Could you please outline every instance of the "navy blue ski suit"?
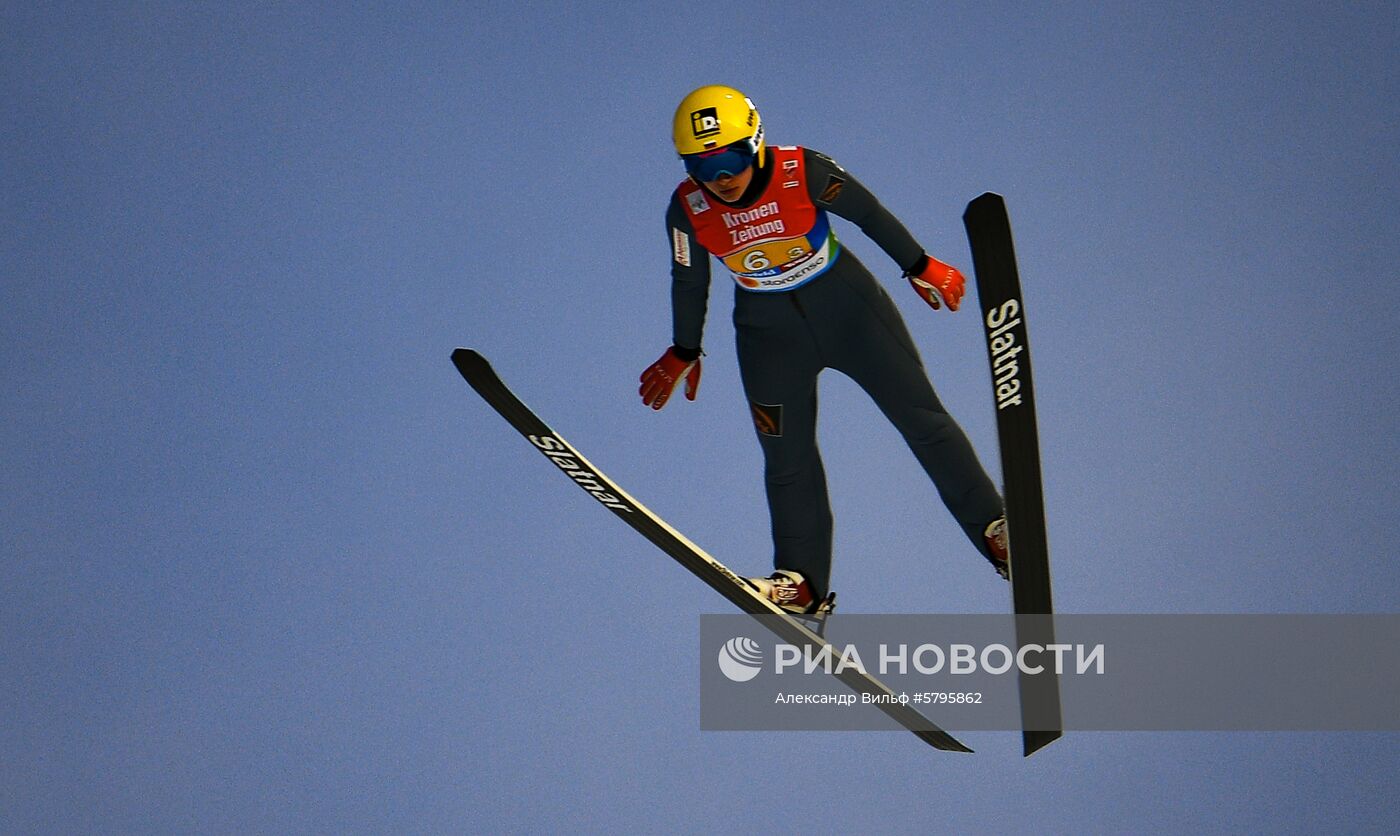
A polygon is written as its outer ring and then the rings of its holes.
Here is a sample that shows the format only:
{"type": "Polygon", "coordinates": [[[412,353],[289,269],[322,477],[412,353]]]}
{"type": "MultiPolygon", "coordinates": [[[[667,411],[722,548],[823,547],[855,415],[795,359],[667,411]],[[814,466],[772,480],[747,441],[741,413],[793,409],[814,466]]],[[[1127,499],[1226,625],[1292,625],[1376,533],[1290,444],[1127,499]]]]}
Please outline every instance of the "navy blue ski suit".
{"type": "MultiPolygon", "coordinates": [[[[890,296],[856,257],[823,228],[834,246],[829,265],[814,278],[800,280],[792,288],[749,290],[758,281],[736,273],[734,319],[740,372],[764,457],[764,478],[771,518],[775,568],[800,571],[819,599],[829,591],[833,521],[816,433],[818,374],[827,367],[841,371],[861,386],[898,430],[937,489],[940,498],[981,554],[989,556],[983,534],[988,524],[1003,514],[1002,501],[961,428],[940,404],[911,337],[890,296]]],[[[666,217],[673,250],[672,273],[673,343],[682,350],[699,351],[710,285],[710,253],[697,237],[696,223],[710,223],[715,216],[695,215],[696,207],[730,212],[725,221],[751,218],[755,227],[766,220],[759,204],[774,195],[775,157],[771,150],[744,196],[731,205],[687,181],[674,192],[666,217]]],[[[786,149],[789,168],[796,152],[805,171],[806,193],[824,223],[826,211],[853,222],[904,271],[918,264],[924,251],[901,223],[855,178],[829,158],[809,149],[786,149]]]]}

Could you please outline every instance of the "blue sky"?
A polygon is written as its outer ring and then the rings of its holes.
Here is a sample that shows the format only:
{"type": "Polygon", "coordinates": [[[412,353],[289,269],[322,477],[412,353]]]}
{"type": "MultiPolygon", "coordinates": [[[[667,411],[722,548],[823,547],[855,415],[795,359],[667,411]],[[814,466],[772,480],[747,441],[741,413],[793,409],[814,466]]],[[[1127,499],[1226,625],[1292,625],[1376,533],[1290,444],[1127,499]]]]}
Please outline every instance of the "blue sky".
{"type": "MultiPolygon", "coordinates": [[[[970,267],[959,215],[977,193],[998,190],[1010,204],[1034,345],[1056,602],[1063,612],[1395,612],[1400,583],[1394,548],[1397,393],[1386,361],[1397,352],[1400,79],[1396,14],[1390,4],[859,4],[715,4],[375,5],[4,4],[0,9],[0,246],[4,424],[0,466],[0,829],[11,831],[417,832],[569,829],[696,831],[786,823],[806,829],[1095,832],[1380,830],[1395,819],[1395,734],[1075,734],[1022,762],[1016,734],[967,734],[978,756],[944,756],[901,734],[702,733],[698,729],[698,615],[729,606],[554,473],[462,383],[446,358],[457,344],[479,348],[530,405],[627,489],[736,570],[762,572],[770,559],[758,453],[737,381],[727,280],[715,280],[700,397],[653,414],[636,398],[636,376],[670,341],[665,202],[682,173],[668,141],[674,103],[700,83],[738,85],[761,107],[771,140],[820,148],[858,175],[937,257],[970,267]]],[[[899,438],[852,382],[823,376],[821,437],[838,525],[834,584],[848,612],[1003,612],[1008,594],[967,546],[899,438]]],[[[846,223],[837,231],[895,294],[941,396],[995,470],[994,422],[976,316],[926,310],[875,246],[846,223]]]]}

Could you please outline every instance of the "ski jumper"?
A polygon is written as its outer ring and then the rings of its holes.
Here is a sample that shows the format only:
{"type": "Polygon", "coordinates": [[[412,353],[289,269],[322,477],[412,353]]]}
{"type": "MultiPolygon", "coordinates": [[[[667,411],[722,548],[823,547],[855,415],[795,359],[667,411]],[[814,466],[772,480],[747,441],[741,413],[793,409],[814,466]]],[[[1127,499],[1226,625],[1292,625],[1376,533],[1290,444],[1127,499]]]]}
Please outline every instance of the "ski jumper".
{"type": "Polygon", "coordinates": [[[769,146],[768,157],[739,203],[727,204],[690,179],[674,191],[666,216],[672,245],[673,343],[683,348],[699,349],[708,301],[711,256],[718,258],[736,279],[734,319],[740,373],[764,457],[765,486],[771,517],[775,567],[801,572],[819,599],[829,591],[833,523],[823,466],[816,441],[817,379],[822,369],[833,368],[849,376],[868,393],[906,441],[945,504],[976,548],[986,556],[985,527],[1003,513],[1002,501],[961,428],[941,405],[895,304],[862,263],[838,241],[828,219],[828,211],[853,222],[905,271],[918,262],[924,251],[901,223],[858,181],[829,158],[808,148],[769,146]]]}

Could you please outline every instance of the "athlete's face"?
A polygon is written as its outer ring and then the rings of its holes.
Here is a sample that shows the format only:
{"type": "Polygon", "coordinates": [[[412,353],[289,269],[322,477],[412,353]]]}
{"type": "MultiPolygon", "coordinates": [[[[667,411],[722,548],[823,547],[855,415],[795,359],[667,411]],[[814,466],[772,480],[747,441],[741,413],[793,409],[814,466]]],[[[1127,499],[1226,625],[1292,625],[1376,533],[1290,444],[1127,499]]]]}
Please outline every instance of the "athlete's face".
{"type": "Polygon", "coordinates": [[[723,200],[729,202],[733,202],[741,197],[752,181],[754,174],[754,167],[751,165],[736,175],[721,174],[715,181],[707,181],[704,185],[723,200]]]}

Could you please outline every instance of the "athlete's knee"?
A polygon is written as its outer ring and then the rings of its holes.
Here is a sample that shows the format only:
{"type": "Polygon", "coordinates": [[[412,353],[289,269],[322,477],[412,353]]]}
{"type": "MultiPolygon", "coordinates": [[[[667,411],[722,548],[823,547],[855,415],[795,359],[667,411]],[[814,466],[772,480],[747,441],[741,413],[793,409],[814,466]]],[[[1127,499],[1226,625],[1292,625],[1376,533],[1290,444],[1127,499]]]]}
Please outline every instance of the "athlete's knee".
{"type": "Polygon", "coordinates": [[[959,443],[963,437],[962,429],[948,413],[940,411],[920,410],[917,415],[903,427],[903,434],[910,445],[918,447],[938,447],[953,443],[959,443]]]}
{"type": "Polygon", "coordinates": [[[814,462],[810,461],[797,461],[776,465],[770,462],[765,467],[764,474],[765,482],[772,487],[788,487],[806,482],[810,480],[820,473],[814,462]]]}

